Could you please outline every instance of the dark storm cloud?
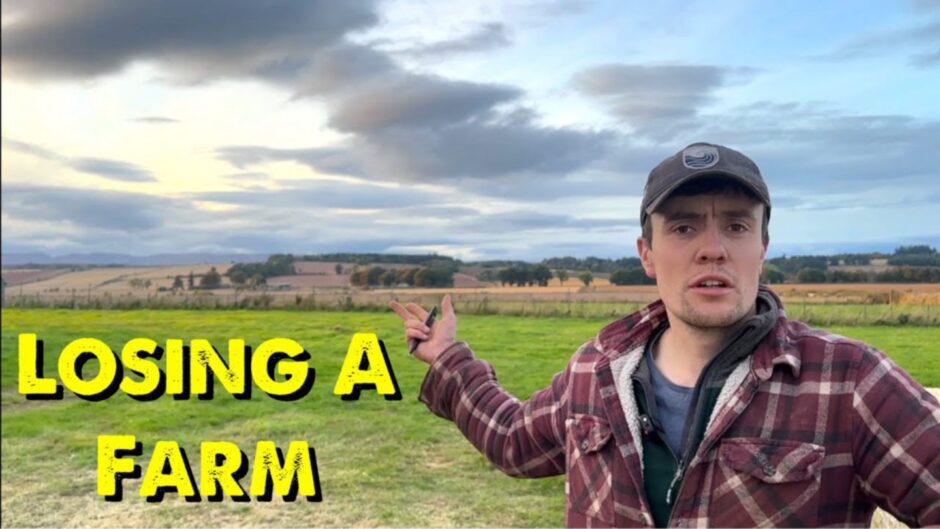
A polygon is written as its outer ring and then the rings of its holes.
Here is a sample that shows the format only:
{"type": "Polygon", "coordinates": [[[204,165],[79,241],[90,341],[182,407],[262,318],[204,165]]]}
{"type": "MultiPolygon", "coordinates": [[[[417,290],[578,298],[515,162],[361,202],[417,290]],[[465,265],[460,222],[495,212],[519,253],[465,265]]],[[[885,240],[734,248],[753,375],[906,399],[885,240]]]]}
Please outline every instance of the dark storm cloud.
{"type": "Polygon", "coordinates": [[[397,49],[390,50],[391,52],[421,58],[438,58],[458,54],[491,50],[510,46],[512,42],[507,28],[504,24],[496,22],[483,24],[466,34],[453,38],[430,43],[420,43],[397,49]]]}
{"type": "Polygon", "coordinates": [[[697,65],[606,64],[586,69],[574,75],[572,79],[573,86],[583,94],[598,101],[613,115],[634,126],[652,124],[658,127],[663,121],[684,122],[693,120],[701,109],[714,101],[716,89],[749,79],[757,71],[749,68],[731,68],[697,65]]]}
{"type": "Polygon", "coordinates": [[[118,71],[136,61],[154,61],[166,66],[171,73],[183,79],[204,80],[208,78],[241,76],[292,62],[303,64],[313,51],[339,42],[347,32],[372,26],[377,22],[373,2],[336,2],[329,0],[268,2],[220,0],[202,0],[198,2],[157,0],[72,0],[66,3],[55,0],[4,1],[6,12],[16,15],[16,21],[4,28],[2,35],[2,54],[5,73],[35,77],[92,77],[118,71]]]}
{"type": "Polygon", "coordinates": [[[36,186],[16,184],[4,184],[2,198],[4,214],[21,220],[45,222],[54,221],[66,222],[82,228],[103,229],[120,232],[140,232],[162,227],[171,199],[141,194],[62,187],[36,186]]]}
{"type": "Polygon", "coordinates": [[[12,150],[57,163],[77,171],[103,177],[112,180],[127,182],[153,182],[157,180],[151,172],[131,163],[115,160],[87,157],[71,158],[30,143],[23,142],[3,137],[3,146],[12,150]]]}

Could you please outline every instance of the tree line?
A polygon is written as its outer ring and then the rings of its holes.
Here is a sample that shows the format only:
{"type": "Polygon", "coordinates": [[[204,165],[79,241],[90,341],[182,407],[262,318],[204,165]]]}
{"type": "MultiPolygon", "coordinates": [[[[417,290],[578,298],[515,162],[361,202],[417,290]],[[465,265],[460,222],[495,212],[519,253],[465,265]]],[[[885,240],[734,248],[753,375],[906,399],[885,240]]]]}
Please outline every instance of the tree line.
{"type": "Polygon", "coordinates": [[[453,275],[456,271],[456,266],[438,263],[432,266],[392,269],[387,269],[380,266],[357,267],[350,276],[350,282],[356,286],[379,286],[390,287],[403,286],[426,287],[453,287],[453,275]]]}

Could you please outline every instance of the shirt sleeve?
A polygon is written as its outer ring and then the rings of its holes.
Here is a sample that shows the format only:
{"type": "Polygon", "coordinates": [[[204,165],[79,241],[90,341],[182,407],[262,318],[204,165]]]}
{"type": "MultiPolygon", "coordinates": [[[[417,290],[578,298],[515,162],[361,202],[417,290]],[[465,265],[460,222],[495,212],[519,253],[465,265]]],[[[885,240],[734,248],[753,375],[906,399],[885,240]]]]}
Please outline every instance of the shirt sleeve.
{"type": "Polygon", "coordinates": [[[874,503],[908,525],[919,526],[940,524],[940,407],[938,400],[880,351],[870,348],[860,363],[853,399],[854,411],[853,458],[861,486],[874,503]]]}
{"type": "Polygon", "coordinates": [[[521,402],[498,385],[492,365],[476,358],[466,343],[458,342],[447,349],[435,360],[423,382],[419,398],[434,414],[454,422],[466,438],[496,466],[509,475],[519,477],[541,477],[562,474],[565,470],[565,420],[568,397],[570,367],[555,375],[550,386],[537,392],[527,401],[521,402]]]}

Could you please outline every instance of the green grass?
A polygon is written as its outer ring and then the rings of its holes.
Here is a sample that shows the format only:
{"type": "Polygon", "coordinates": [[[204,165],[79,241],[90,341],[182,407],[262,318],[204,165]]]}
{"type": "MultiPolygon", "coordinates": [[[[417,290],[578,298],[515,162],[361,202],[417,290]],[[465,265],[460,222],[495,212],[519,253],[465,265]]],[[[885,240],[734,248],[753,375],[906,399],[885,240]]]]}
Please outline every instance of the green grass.
{"type": "MultiPolygon", "coordinates": [[[[415,398],[427,367],[406,354],[399,318],[390,312],[204,311],[90,311],[6,309],[2,315],[2,522],[4,526],[77,525],[126,526],[260,525],[273,526],[561,526],[564,522],[564,479],[516,480],[496,471],[462,437],[453,425],[434,416],[415,398]],[[153,402],[140,403],[119,392],[102,402],[88,402],[67,394],[62,401],[28,401],[17,393],[17,334],[35,331],[45,342],[47,376],[54,375],[57,354],[67,342],[79,337],[96,337],[118,351],[130,337],[149,337],[162,344],[168,338],[207,338],[224,354],[227,338],[244,338],[252,347],[271,337],[290,337],[306,347],[318,372],[309,396],[293,403],[273,400],[256,389],[250,401],[237,401],[217,385],[214,401],[176,400],[165,396],[153,402]],[[135,434],[144,445],[144,455],[138,461],[145,469],[156,440],[176,440],[187,450],[198,480],[198,445],[203,440],[235,441],[252,459],[256,441],[269,438],[285,449],[289,440],[307,440],[316,450],[324,501],[285,503],[276,498],[272,503],[185,503],[169,493],[162,504],[147,504],[137,496],[140,480],[125,480],[125,501],[111,504],[95,495],[95,437],[102,433],[135,434]],[[357,402],[342,401],[331,393],[353,332],[374,332],[385,341],[404,399],[390,402],[367,390],[357,402]]],[[[553,374],[563,368],[573,352],[611,318],[538,317],[461,315],[459,335],[494,365],[502,385],[522,399],[548,384],[553,374]]],[[[940,328],[880,327],[839,327],[836,332],[866,340],[883,349],[925,385],[940,386],[935,358],[940,351],[940,328]]],[[[250,474],[241,481],[247,489],[250,474]]]]}

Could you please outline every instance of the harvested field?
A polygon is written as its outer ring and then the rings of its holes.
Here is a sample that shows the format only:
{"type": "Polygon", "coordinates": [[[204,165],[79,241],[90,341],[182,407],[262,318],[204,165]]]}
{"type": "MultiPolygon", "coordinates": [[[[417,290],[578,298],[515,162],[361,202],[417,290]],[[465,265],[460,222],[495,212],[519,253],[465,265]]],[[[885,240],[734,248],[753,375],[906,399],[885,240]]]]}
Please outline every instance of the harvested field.
{"type": "MultiPolygon", "coordinates": [[[[85,294],[109,292],[113,294],[127,293],[144,295],[161,287],[171,288],[175,275],[182,276],[184,284],[191,270],[197,277],[205,273],[213,266],[222,274],[229,268],[230,263],[201,265],[162,267],[104,267],[62,272],[43,280],[38,280],[18,286],[15,290],[11,289],[10,295],[40,295],[52,293],[65,294],[80,292],[85,294]],[[133,289],[128,282],[134,278],[151,281],[151,289],[133,289]]],[[[227,280],[223,276],[223,285],[227,280]]]]}
{"type": "Polygon", "coordinates": [[[294,269],[296,274],[315,274],[336,275],[335,267],[339,263],[345,271],[353,268],[353,263],[341,262],[342,263],[332,262],[306,261],[298,261],[293,263],[294,269]]]}
{"type": "Polygon", "coordinates": [[[267,284],[270,286],[285,284],[295,289],[308,290],[314,288],[337,287],[348,287],[350,284],[350,276],[345,274],[341,275],[334,274],[328,275],[304,275],[282,276],[275,276],[267,279],[267,284]]]}
{"type": "Polygon", "coordinates": [[[16,286],[33,282],[42,281],[67,272],[71,269],[66,268],[58,269],[53,269],[45,268],[43,269],[4,269],[2,272],[2,277],[8,287],[16,286]]]}
{"type": "Polygon", "coordinates": [[[488,286],[488,284],[479,280],[475,277],[466,274],[458,273],[453,274],[454,286],[456,288],[479,288],[488,286]]]}

